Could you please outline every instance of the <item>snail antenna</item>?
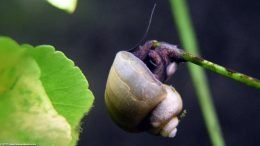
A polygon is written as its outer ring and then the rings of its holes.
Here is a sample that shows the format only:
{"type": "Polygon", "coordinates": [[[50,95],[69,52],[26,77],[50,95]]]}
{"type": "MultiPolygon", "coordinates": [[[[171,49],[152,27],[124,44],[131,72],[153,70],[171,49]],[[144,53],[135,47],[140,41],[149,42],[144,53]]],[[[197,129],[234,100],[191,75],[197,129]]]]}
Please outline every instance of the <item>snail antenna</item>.
{"type": "Polygon", "coordinates": [[[134,45],[135,46],[130,49],[127,51],[132,51],[136,49],[146,38],[150,29],[150,28],[152,21],[155,9],[157,4],[156,5],[156,1],[154,4],[150,15],[148,24],[144,33],[141,39],[138,43],[134,45]]]}

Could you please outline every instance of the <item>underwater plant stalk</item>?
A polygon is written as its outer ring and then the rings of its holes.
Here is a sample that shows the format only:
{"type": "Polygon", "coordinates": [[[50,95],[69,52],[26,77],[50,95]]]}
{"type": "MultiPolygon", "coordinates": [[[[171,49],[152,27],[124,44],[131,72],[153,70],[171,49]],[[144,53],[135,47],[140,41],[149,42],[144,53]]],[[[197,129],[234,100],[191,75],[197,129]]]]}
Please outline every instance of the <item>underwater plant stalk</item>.
{"type": "MultiPolygon", "coordinates": [[[[218,121],[217,115],[213,104],[212,97],[210,92],[208,83],[205,72],[200,68],[199,67],[192,64],[188,64],[188,68],[191,74],[191,75],[198,98],[199,102],[206,125],[212,145],[215,146],[225,146],[224,138],[223,138],[220,125],[218,121]]],[[[187,6],[185,0],[170,0],[171,10],[174,17],[175,18],[175,22],[178,28],[179,33],[184,47],[190,53],[198,55],[199,53],[198,47],[194,31],[193,30],[191,22],[191,19],[189,15],[187,6]]],[[[189,59],[187,56],[183,55],[187,60],[189,59]]]]}
{"type": "Polygon", "coordinates": [[[260,88],[260,80],[257,79],[241,73],[235,71],[224,67],[209,61],[204,59],[200,57],[198,57],[186,52],[183,52],[182,55],[183,59],[187,61],[191,62],[200,66],[207,69],[219,74],[235,80],[245,84],[249,86],[255,87],[256,88],[260,88]]]}

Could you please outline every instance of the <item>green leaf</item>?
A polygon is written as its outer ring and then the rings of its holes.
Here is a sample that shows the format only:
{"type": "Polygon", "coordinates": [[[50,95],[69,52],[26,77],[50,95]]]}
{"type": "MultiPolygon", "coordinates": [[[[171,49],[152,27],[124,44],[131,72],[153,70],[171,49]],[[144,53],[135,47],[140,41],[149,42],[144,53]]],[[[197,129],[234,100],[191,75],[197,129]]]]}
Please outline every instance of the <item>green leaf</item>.
{"type": "Polygon", "coordinates": [[[9,143],[32,143],[40,145],[60,145],[64,146],[69,145],[76,145],[78,138],[80,126],[80,121],[83,117],[90,109],[92,105],[94,97],[90,90],[89,91],[87,81],[79,68],[74,66],[73,62],[67,58],[63,53],[57,51],[51,46],[44,45],[44,46],[33,47],[29,45],[19,45],[9,38],[4,37],[0,37],[0,130],[0,142],[9,143]]]}
{"type": "Polygon", "coordinates": [[[73,13],[75,11],[77,4],[77,0],[47,0],[49,3],[55,7],[56,7],[69,13],[73,13]]]}

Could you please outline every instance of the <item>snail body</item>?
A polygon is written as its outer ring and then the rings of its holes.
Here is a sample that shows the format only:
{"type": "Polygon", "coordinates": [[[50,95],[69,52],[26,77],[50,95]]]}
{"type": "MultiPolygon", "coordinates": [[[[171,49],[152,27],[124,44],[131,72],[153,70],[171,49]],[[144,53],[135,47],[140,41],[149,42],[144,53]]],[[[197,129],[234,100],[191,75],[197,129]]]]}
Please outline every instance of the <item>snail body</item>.
{"type": "Polygon", "coordinates": [[[154,76],[154,75],[142,60],[141,60],[133,54],[129,52],[125,51],[121,51],[117,53],[117,54],[110,70],[107,82],[105,93],[105,100],[109,113],[116,124],[123,129],[130,132],[138,132],[147,131],[151,133],[156,135],[160,135],[166,137],[174,137],[177,131],[176,127],[178,126],[179,120],[177,117],[181,111],[183,106],[181,97],[177,91],[171,86],[164,84],[154,76]]]}

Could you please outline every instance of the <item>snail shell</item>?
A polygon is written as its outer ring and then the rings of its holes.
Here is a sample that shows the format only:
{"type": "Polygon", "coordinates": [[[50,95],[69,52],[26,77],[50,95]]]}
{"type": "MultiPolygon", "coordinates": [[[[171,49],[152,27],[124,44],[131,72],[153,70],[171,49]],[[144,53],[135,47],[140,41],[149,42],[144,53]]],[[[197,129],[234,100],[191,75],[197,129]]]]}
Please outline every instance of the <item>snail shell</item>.
{"type": "Polygon", "coordinates": [[[183,106],[181,97],[178,93],[173,87],[163,84],[155,78],[153,74],[141,60],[132,54],[128,52],[124,51],[119,51],[116,56],[110,71],[107,82],[105,93],[105,101],[109,112],[114,122],[118,125],[123,129],[130,132],[137,132],[148,131],[156,135],[161,135],[165,137],[174,137],[177,131],[176,127],[180,121],[177,117],[181,111],[183,106]]]}

